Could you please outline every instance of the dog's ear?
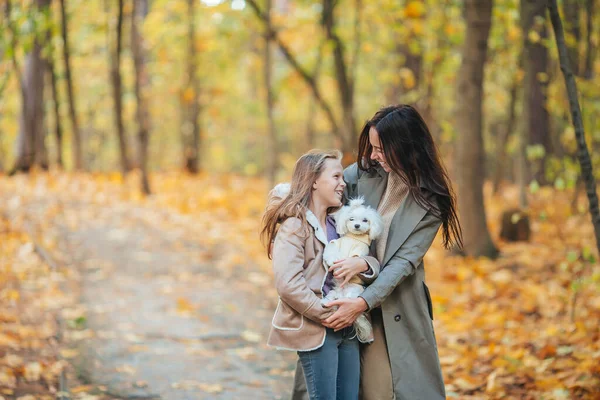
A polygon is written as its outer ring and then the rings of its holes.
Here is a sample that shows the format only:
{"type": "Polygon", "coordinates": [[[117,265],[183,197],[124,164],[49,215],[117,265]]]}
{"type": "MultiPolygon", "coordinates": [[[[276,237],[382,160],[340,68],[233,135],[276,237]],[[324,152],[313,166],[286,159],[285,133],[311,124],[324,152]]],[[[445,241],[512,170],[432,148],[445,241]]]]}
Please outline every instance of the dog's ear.
{"type": "Polygon", "coordinates": [[[270,203],[280,201],[286,198],[289,194],[291,190],[291,186],[290,183],[278,183],[269,193],[268,198],[268,202],[270,203]]]}
{"type": "Polygon", "coordinates": [[[369,239],[373,240],[380,236],[383,232],[383,221],[380,215],[372,208],[368,208],[367,211],[368,218],[370,222],[369,239]]]}
{"type": "Polygon", "coordinates": [[[358,197],[349,201],[349,207],[353,209],[357,208],[363,205],[364,203],[364,199],[361,195],[360,197],[358,197]]]}
{"type": "Polygon", "coordinates": [[[349,217],[350,207],[345,206],[340,209],[334,214],[334,218],[336,222],[336,230],[339,235],[342,236],[348,233],[347,225],[347,221],[349,217]]]}

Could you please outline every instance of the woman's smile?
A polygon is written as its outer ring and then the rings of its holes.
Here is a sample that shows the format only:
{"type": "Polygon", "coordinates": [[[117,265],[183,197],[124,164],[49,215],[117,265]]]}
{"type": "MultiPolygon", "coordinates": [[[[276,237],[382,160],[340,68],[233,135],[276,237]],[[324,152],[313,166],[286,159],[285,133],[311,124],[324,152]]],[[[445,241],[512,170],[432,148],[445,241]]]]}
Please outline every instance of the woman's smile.
{"type": "Polygon", "coordinates": [[[385,155],[383,152],[382,145],[380,141],[379,134],[375,128],[371,126],[369,133],[369,140],[372,147],[371,159],[379,163],[384,170],[389,173],[391,169],[387,163],[385,155]]]}

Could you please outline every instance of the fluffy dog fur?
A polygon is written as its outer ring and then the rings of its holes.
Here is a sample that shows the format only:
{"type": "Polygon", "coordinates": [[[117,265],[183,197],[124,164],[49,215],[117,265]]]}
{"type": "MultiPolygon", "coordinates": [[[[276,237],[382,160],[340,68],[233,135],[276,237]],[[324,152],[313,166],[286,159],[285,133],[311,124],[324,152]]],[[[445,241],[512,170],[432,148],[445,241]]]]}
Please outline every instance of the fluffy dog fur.
{"type": "MultiPolygon", "coordinates": [[[[371,241],[377,238],[383,232],[383,222],[376,210],[364,205],[364,198],[358,198],[350,201],[349,205],[341,208],[335,215],[337,230],[341,237],[328,243],[324,251],[323,259],[326,266],[331,267],[336,260],[352,257],[368,256],[371,241]]],[[[342,298],[357,298],[364,289],[362,280],[358,276],[354,276],[347,284],[341,287],[342,280],[334,278],[335,285],[323,300],[324,305],[330,301],[342,298]]],[[[354,325],[359,339],[364,342],[371,336],[372,327],[366,315],[362,314],[356,321],[354,325]]]]}

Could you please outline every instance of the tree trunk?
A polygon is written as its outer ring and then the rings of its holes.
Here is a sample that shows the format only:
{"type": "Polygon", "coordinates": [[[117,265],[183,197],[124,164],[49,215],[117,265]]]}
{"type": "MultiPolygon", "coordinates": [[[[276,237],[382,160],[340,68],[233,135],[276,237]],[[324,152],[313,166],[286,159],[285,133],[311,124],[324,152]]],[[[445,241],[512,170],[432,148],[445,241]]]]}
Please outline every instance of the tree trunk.
{"type": "Polygon", "coordinates": [[[571,43],[569,46],[569,57],[573,70],[576,75],[580,75],[580,68],[579,45],[581,36],[580,17],[580,9],[579,0],[565,0],[565,24],[566,30],[571,37],[571,43]]]}
{"type": "Polygon", "coordinates": [[[199,82],[197,76],[197,59],[195,25],[195,0],[188,0],[188,42],[187,79],[182,94],[182,101],[183,119],[181,129],[184,162],[186,170],[193,174],[197,173],[199,169],[200,135],[200,129],[198,120],[200,112],[200,106],[199,102],[200,88],[199,82]]]}
{"type": "Polygon", "coordinates": [[[506,147],[510,136],[514,129],[516,120],[516,106],[518,91],[520,84],[519,80],[516,77],[511,88],[510,93],[508,119],[498,128],[500,132],[497,145],[497,158],[496,167],[493,184],[493,191],[495,194],[499,191],[501,183],[505,175],[503,175],[506,162],[506,147]]]}
{"type": "Polygon", "coordinates": [[[69,112],[72,125],[73,145],[74,167],[77,170],[83,169],[82,144],[76,109],[75,105],[76,103],[74,95],[72,74],[70,64],[70,54],[68,38],[68,22],[66,12],[65,0],[60,0],[60,4],[62,20],[63,53],[65,65],[65,77],[67,85],[69,108],[69,112]]]}
{"type": "MultiPolygon", "coordinates": [[[[49,44],[49,52],[46,61],[47,73],[50,78],[52,96],[53,100],[53,105],[55,128],[56,152],[56,160],[57,164],[60,168],[64,168],[63,157],[63,136],[62,121],[59,110],[60,108],[60,104],[58,95],[57,82],[54,65],[54,45],[49,44]]],[[[51,43],[51,36],[49,30],[46,38],[47,42],[51,43]]]]}
{"type": "Polygon", "coordinates": [[[594,0],[586,0],[586,51],[585,55],[584,78],[590,81],[593,77],[593,69],[594,51],[592,39],[593,29],[592,22],[593,18],[594,0]]]}
{"type": "MultiPolygon", "coordinates": [[[[22,105],[20,119],[19,135],[17,139],[17,152],[15,164],[10,173],[11,175],[18,171],[28,172],[35,163],[43,169],[48,169],[48,161],[45,140],[46,131],[44,124],[44,73],[46,66],[41,54],[43,45],[37,37],[30,52],[26,55],[25,72],[22,82],[22,105]]],[[[36,6],[41,9],[48,8],[51,0],[36,0],[36,6]]]]}
{"type": "Polygon", "coordinates": [[[41,58],[41,45],[36,41],[33,46],[30,53],[26,57],[25,65],[24,84],[20,122],[19,135],[17,141],[17,155],[14,170],[17,171],[28,172],[35,162],[37,157],[36,152],[39,144],[38,137],[42,136],[43,120],[43,61],[41,58]]]}
{"type": "Polygon", "coordinates": [[[560,64],[564,77],[570,104],[573,125],[574,125],[577,144],[577,155],[581,169],[581,174],[585,183],[589,205],[589,209],[594,229],[597,248],[600,254],[600,212],[596,188],[596,184],[593,173],[592,161],[585,140],[585,135],[581,111],[578,99],[578,95],[575,77],[571,69],[561,21],[556,0],[548,0],[548,7],[555,34],[555,38],[559,53],[560,64]]]}
{"type": "Polygon", "coordinates": [[[457,131],[461,133],[458,139],[457,158],[459,162],[457,166],[459,208],[465,235],[464,248],[467,255],[493,257],[497,256],[498,252],[492,241],[487,228],[483,194],[485,156],[484,151],[482,130],[483,126],[483,113],[482,109],[484,68],[487,50],[487,42],[491,24],[492,0],[465,0],[464,10],[467,29],[462,51],[462,65],[458,76],[457,105],[456,119],[457,131]]]}
{"type": "Polygon", "coordinates": [[[131,32],[131,45],[133,54],[135,70],[135,93],[137,101],[136,117],[138,125],[138,159],[141,176],[141,189],[143,193],[147,195],[151,193],[147,170],[150,124],[150,118],[148,106],[149,94],[149,79],[146,62],[146,52],[145,43],[141,31],[141,25],[148,13],[148,0],[134,0],[133,3],[131,32]]]}
{"type": "Polygon", "coordinates": [[[333,45],[333,51],[336,81],[339,95],[342,112],[342,124],[343,128],[342,139],[342,147],[347,150],[351,148],[351,143],[357,143],[358,133],[356,126],[354,112],[354,85],[349,76],[344,54],[344,44],[336,32],[335,18],[334,13],[337,2],[334,0],[324,0],[322,5],[323,9],[322,14],[322,24],[328,39],[333,45]]]}
{"type": "Polygon", "coordinates": [[[546,156],[551,150],[549,122],[549,114],[546,107],[546,91],[548,79],[548,52],[543,42],[547,37],[545,4],[547,0],[522,0],[520,4],[521,9],[521,23],[524,39],[524,100],[523,113],[525,136],[528,140],[527,145],[541,145],[544,149],[544,156],[534,164],[528,166],[533,168],[527,172],[528,179],[535,179],[541,183],[546,183],[544,177],[544,171],[546,156]]]}
{"type": "Polygon", "coordinates": [[[11,24],[11,0],[6,0],[5,9],[5,17],[7,21],[7,26],[11,33],[11,41],[10,46],[11,50],[11,59],[20,90],[21,94],[21,110],[19,134],[16,143],[16,159],[14,164],[8,173],[9,176],[19,171],[28,171],[33,163],[29,161],[31,154],[32,142],[28,132],[25,128],[24,124],[28,120],[25,114],[27,111],[27,93],[25,87],[25,79],[21,73],[20,67],[16,58],[17,36],[17,29],[11,24]]]}
{"type": "Polygon", "coordinates": [[[528,205],[527,193],[528,183],[530,181],[527,157],[527,147],[528,137],[525,130],[521,129],[519,133],[517,153],[517,178],[519,190],[519,208],[523,210],[527,209],[528,205]]]}
{"type": "Polygon", "coordinates": [[[277,137],[273,113],[274,101],[272,82],[271,37],[269,33],[272,28],[271,21],[271,0],[266,0],[266,6],[265,13],[267,17],[266,25],[264,55],[264,78],[266,94],[266,105],[268,124],[267,153],[267,177],[269,181],[269,187],[274,187],[278,165],[277,164],[278,154],[277,137]]]}
{"type": "Polygon", "coordinates": [[[123,118],[122,87],[121,66],[122,40],[124,12],[124,0],[118,0],[118,12],[116,32],[116,46],[114,50],[109,46],[111,68],[110,73],[113,101],[113,109],[119,147],[121,170],[124,179],[126,174],[131,168],[128,152],[123,118]]]}

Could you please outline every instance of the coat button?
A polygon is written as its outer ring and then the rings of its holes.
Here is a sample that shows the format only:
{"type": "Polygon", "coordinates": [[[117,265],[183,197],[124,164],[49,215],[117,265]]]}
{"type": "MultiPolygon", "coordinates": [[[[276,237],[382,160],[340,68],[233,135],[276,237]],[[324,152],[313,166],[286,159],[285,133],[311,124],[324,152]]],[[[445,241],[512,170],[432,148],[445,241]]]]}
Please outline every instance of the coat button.
{"type": "Polygon", "coordinates": [[[401,315],[397,314],[396,316],[395,314],[394,320],[397,322],[401,320],[401,315]]]}

